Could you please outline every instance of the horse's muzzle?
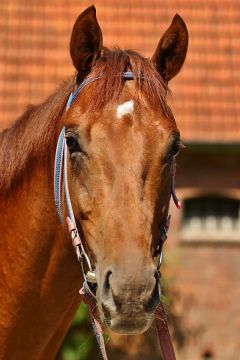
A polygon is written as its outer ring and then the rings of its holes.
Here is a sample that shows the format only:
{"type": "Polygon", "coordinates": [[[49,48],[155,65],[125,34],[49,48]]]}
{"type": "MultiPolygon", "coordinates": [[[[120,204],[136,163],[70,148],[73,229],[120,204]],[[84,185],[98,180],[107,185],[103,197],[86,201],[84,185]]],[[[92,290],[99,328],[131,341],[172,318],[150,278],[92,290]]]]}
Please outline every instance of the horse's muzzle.
{"type": "Polygon", "coordinates": [[[102,322],[114,332],[128,334],[137,334],[145,332],[150,326],[152,322],[154,313],[160,301],[160,295],[159,276],[155,269],[151,269],[144,274],[141,272],[141,277],[137,276],[126,277],[116,276],[109,270],[105,275],[101,294],[98,294],[99,302],[99,311],[102,322]]]}

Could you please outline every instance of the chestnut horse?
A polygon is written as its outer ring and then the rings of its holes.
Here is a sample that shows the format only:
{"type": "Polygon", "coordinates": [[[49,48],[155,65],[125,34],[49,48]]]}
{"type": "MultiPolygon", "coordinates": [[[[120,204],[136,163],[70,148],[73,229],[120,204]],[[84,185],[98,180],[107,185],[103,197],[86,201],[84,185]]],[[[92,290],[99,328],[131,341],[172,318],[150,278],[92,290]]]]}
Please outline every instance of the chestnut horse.
{"type": "MultiPolygon", "coordinates": [[[[0,258],[0,359],[14,360],[24,359],[39,360],[54,359],[61,343],[81,300],[78,291],[83,281],[81,269],[73,251],[66,224],[59,223],[55,208],[53,182],[54,157],[58,136],[65,125],[68,150],[68,180],[73,209],[80,234],[96,274],[98,310],[102,323],[116,332],[128,334],[142,333],[150,327],[160,297],[159,278],[154,259],[155,252],[159,244],[159,232],[168,212],[170,198],[174,159],[179,150],[180,136],[173,116],[167,104],[168,81],[179,72],[186,55],[188,40],[187,29],[182,19],[177,14],[161,39],[151,60],[146,59],[134,51],[115,49],[110,50],[103,47],[101,30],[96,18],[96,12],[93,6],[81,13],[74,25],[70,45],[70,53],[78,75],[71,81],[65,84],[43,103],[37,106],[31,106],[10,128],[3,131],[0,136],[0,199],[1,221],[0,258]],[[93,78],[99,79],[87,84],[78,95],[69,110],[65,111],[69,96],[82,82],[93,78]],[[121,75],[129,70],[134,78],[129,81],[121,75]]],[[[63,212],[67,217],[66,203],[62,202],[63,212]]]]}

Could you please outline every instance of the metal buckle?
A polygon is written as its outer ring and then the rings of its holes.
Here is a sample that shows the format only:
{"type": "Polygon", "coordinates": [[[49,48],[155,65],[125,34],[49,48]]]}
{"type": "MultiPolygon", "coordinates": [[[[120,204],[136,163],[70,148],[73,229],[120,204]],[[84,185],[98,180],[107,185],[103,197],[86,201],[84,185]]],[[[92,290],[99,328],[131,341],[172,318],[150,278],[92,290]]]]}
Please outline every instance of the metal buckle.
{"type": "Polygon", "coordinates": [[[71,230],[71,236],[73,243],[74,241],[77,237],[78,236],[78,232],[77,228],[75,228],[71,230]]]}
{"type": "Polygon", "coordinates": [[[88,271],[85,277],[87,282],[92,283],[97,283],[96,278],[96,276],[95,271],[88,271]]]}

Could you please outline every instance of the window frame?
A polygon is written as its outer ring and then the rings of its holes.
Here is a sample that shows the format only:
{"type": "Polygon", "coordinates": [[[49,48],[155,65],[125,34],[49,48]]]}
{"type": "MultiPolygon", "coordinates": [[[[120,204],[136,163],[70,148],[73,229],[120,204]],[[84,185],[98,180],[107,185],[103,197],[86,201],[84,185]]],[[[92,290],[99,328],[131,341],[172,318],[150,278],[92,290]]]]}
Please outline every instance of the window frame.
{"type": "MultiPolygon", "coordinates": [[[[193,190],[187,191],[182,202],[183,203],[182,210],[182,214],[180,224],[180,241],[183,243],[240,243],[240,229],[239,225],[235,232],[228,229],[226,231],[218,230],[214,230],[192,229],[184,227],[185,203],[187,200],[191,200],[205,198],[214,198],[238,201],[239,205],[239,212],[240,210],[240,191],[206,191],[206,189],[201,191],[195,191],[193,190]]],[[[240,220],[240,214],[239,217],[240,220]]]]}

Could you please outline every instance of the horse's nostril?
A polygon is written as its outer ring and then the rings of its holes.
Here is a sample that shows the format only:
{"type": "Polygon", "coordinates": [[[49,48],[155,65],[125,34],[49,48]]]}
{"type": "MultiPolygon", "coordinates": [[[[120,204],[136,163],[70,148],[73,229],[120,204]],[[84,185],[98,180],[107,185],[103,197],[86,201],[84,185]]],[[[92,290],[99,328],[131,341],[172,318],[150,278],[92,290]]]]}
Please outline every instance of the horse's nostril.
{"type": "Polygon", "coordinates": [[[150,300],[146,303],[144,307],[147,312],[152,312],[155,310],[159,303],[160,299],[159,279],[159,273],[156,271],[154,275],[156,282],[154,288],[150,297],[150,300]]]}
{"type": "Polygon", "coordinates": [[[104,314],[106,318],[109,318],[110,316],[111,311],[116,311],[116,308],[117,304],[115,303],[115,299],[113,295],[111,284],[112,271],[107,271],[104,278],[102,296],[102,309],[104,314]]]}
{"type": "Polygon", "coordinates": [[[110,278],[112,274],[112,270],[111,272],[110,270],[106,272],[104,281],[103,286],[103,292],[107,294],[111,290],[110,287],[110,278]]]}
{"type": "Polygon", "coordinates": [[[119,310],[121,306],[121,302],[116,294],[114,294],[112,281],[116,279],[111,278],[113,277],[112,270],[111,272],[110,270],[106,272],[104,281],[103,285],[103,289],[102,298],[103,302],[105,302],[105,305],[110,306],[110,307],[115,309],[116,311],[117,307],[119,310]]]}
{"type": "Polygon", "coordinates": [[[154,276],[157,282],[159,282],[160,278],[160,272],[156,270],[154,274],[154,276]]]}

